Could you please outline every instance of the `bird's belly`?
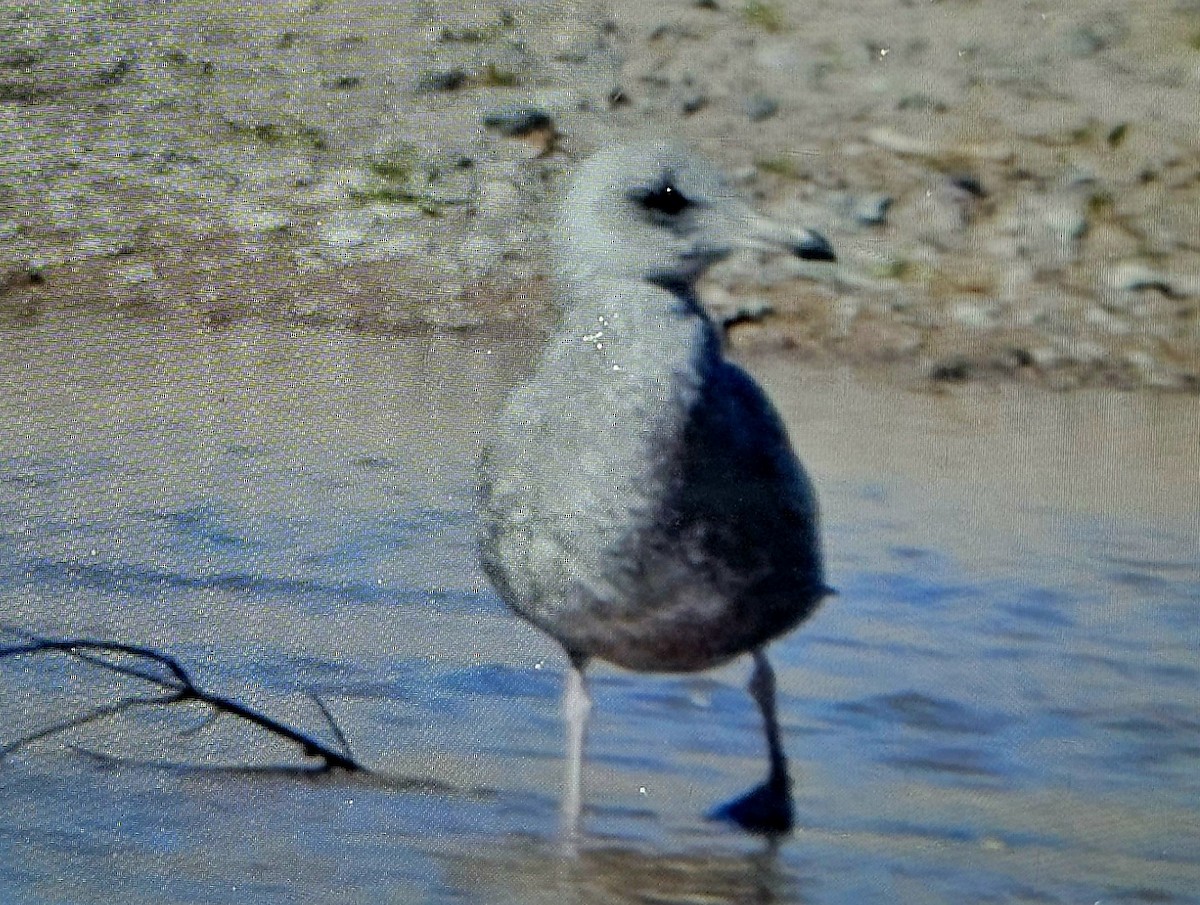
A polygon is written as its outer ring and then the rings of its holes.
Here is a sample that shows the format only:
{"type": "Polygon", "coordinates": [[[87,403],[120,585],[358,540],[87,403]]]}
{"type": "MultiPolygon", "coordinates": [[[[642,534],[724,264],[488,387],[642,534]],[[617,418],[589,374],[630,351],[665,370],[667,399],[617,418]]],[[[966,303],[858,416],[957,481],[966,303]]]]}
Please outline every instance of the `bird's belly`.
{"type": "Polygon", "coordinates": [[[686,672],[710,669],[764,644],[798,624],[817,603],[799,584],[788,588],[776,583],[723,582],[720,573],[699,573],[692,562],[660,562],[638,576],[607,582],[608,592],[600,596],[584,585],[570,587],[565,605],[554,614],[551,625],[542,625],[570,651],[599,658],[636,671],[686,672]]]}

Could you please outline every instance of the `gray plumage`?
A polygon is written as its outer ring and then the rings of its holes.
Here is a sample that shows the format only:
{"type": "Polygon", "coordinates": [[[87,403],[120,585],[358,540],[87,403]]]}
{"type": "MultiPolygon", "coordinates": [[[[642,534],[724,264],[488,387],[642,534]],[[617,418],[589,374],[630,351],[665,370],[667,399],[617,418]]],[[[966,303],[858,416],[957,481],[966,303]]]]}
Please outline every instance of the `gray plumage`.
{"type": "Polygon", "coordinates": [[[734,196],[716,170],[675,145],[652,143],[612,149],[585,161],[575,176],[559,223],[555,262],[562,289],[563,318],[529,378],[512,393],[485,448],[482,463],[482,561],[487,574],[509,607],[561,642],[579,673],[592,656],[641,671],[691,671],[712,667],[763,646],[807,617],[825,594],[815,495],[774,408],[754,379],[723,355],[719,334],[691,288],[706,268],[741,245],[775,246],[809,258],[833,259],[828,245],[817,233],[782,228],[752,212],[734,196]]]}

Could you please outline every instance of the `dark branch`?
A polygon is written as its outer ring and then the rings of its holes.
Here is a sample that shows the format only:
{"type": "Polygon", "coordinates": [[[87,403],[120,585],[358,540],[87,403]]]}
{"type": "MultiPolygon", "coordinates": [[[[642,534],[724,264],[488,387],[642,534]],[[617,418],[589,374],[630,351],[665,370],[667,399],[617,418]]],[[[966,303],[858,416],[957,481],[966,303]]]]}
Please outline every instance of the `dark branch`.
{"type": "Polygon", "coordinates": [[[352,751],[346,738],[339,725],[332,715],[323,699],[318,695],[312,693],[311,697],[314,702],[321,712],[325,719],[328,727],[333,734],[339,745],[343,753],[348,757],[352,757],[352,751]]]}
{"type": "Polygon", "coordinates": [[[321,770],[339,769],[354,772],[367,772],[353,757],[343,733],[322,701],[316,701],[341,750],[336,749],[307,733],[289,726],[238,701],[200,688],[176,659],[158,650],[144,646],[88,639],[60,639],[39,637],[23,630],[3,628],[25,639],[25,643],[0,648],[0,659],[56,652],[66,654],[90,665],[151,684],[169,693],[157,697],[131,698],[97,708],[81,716],[46,727],[0,748],[0,759],[26,745],[121,713],[135,706],[163,706],[185,702],[198,702],[212,709],[212,719],[227,715],[243,720],[298,746],[306,757],[322,760],[321,770]],[[135,664],[117,662],[114,657],[133,657],[135,664]],[[155,666],[166,672],[157,672],[155,666]]]}

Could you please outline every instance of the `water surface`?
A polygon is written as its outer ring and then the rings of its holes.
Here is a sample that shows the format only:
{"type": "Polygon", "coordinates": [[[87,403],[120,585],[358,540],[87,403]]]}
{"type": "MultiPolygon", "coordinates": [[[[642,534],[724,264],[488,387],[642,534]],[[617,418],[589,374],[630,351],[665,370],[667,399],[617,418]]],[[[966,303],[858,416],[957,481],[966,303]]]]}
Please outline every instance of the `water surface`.
{"type": "MultiPolygon", "coordinates": [[[[793,760],[800,829],[774,849],[701,818],[706,809],[757,781],[764,769],[757,716],[744,690],[746,664],[694,677],[645,677],[598,667],[586,786],[588,839],[576,858],[565,857],[555,837],[561,744],[557,707],[563,660],[553,644],[508,614],[480,575],[473,548],[473,471],[480,430],[530,353],[527,342],[482,335],[376,337],[242,325],[211,333],[164,323],[70,317],[2,330],[0,342],[0,621],[26,630],[152,644],[176,654],[202,683],[320,732],[319,693],[373,776],[312,778],[220,766],[297,764],[294,752],[226,719],[206,725],[197,711],[146,711],[20,750],[0,766],[0,900],[25,903],[124,902],[1192,902],[1200,885],[1200,403],[1189,397],[975,388],[939,397],[772,358],[750,362],[781,407],[822,496],[831,580],[842,592],[805,626],[773,646],[786,746],[793,760]]],[[[122,694],[120,685],[61,659],[0,661],[0,742],[122,694]]]]}

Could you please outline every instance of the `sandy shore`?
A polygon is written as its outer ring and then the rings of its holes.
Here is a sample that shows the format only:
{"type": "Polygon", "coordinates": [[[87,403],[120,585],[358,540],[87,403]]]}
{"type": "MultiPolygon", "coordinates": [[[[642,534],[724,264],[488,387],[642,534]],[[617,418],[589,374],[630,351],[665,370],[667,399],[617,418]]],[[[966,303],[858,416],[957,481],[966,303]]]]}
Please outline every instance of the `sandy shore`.
{"type": "Polygon", "coordinates": [[[744,258],[715,272],[706,293],[738,347],[891,370],[900,379],[940,382],[1016,379],[1058,388],[1093,385],[1200,392],[1200,3],[1117,3],[902,3],[860,0],[827,7],[798,0],[671,0],[667,2],[387,3],[373,0],[271,0],[246,8],[197,0],[152,8],[130,0],[16,1],[0,8],[0,318],[22,323],[61,306],[110,306],[137,315],[167,313],[214,326],[247,317],[384,330],[479,327],[504,319],[536,331],[554,316],[542,255],[560,179],[577,157],[603,142],[650,134],[680,135],[723,163],[760,207],[828,234],[842,258],[836,267],[744,258]]]}

